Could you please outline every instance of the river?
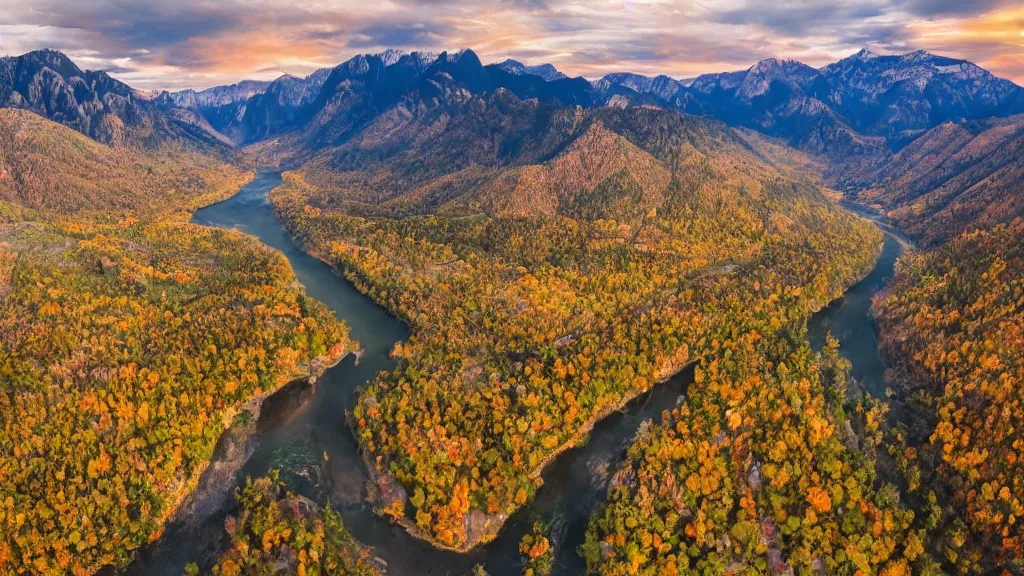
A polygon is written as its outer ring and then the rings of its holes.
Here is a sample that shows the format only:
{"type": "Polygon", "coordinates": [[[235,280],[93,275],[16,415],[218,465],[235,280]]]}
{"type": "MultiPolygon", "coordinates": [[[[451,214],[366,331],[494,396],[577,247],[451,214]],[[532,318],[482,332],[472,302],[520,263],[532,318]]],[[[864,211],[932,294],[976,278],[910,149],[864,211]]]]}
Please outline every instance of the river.
{"type": "MultiPolygon", "coordinates": [[[[345,414],[356,402],[356,388],[395,364],[387,355],[395,343],[409,336],[405,326],[358,291],[323,262],[300,251],[275,217],[266,195],[282,181],[278,173],[261,173],[232,198],[197,211],[193,223],[243,230],[284,254],[309,295],[324,303],[349,325],[352,336],[364,347],[358,363],[352,355],[324,373],[312,391],[280,417],[259,426],[256,449],[235,480],[239,486],[246,476],[260,476],[271,467],[282,469],[282,478],[297,492],[324,501],[328,497],[353,535],[387,563],[389,576],[449,575],[462,576],[481,563],[492,576],[518,576],[521,571],[518,543],[536,520],[553,521],[552,540],[556,550],[554,575],[575,575],[584,573],[584,563],[575,550],[582,541],[590,512],[606,495],[607,482],[640,425],[676,405],[692,378],[692,370],[687,370],[599,422],[584,445],[563,453],[543,474],[544,483],[533,500],[510,518],[495,541],[464,554],[437,550],[375,514],[366,499],[367,476],[355,441],[345,423],[345,414]]],[[[814,316],[810,328],[811,343],[820,346],[828,330],[842,342],[841,353],[853,362],[853,375],[873,393],[883,385],[884,366],[878,358],[870,298],[892,274],[893,266],[901,251],[900,244],[887,234],[885,248],[875,269],[842,298],[814,316]]],[[[212,557],[228,543],[223,529],[224,511],[199,526],[170,523],[160,541],[144,549],[126,573],[150,576],[180,576],[186,563],[197,560],[204,569],[212,557]]]]}
{"type": "Polygon", "coordinates": [[[872,271],[859,282],[848,289],[843,296],[811,317],[808,328],[808,338],[814,349],[820,350],[829,332],[840,342],[840,355],[851,362],[850,374],[860,391],[865,391],[877,398],[885,398],[884,394],[887,383],[885,377],[886,366],[879,355],[876,324],[871,311],[872,299],[892,278],[897,260],[904,253],[904,240],[886,232],[882,252],[872,271]]]}

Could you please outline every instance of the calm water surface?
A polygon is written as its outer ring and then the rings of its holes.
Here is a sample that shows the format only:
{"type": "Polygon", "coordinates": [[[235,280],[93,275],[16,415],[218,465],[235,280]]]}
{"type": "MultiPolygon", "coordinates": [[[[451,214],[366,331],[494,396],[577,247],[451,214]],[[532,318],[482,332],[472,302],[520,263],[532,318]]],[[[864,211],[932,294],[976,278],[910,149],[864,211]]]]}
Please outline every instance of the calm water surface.
{"type": "Polygon", "coordinates": [[[883,249],[874,269],[862,280],[850,288],[842,298],[832,303],[812,317],[809,324],[808,337],[813,347],[820,350],[824,343],[826,335],[830,332],[840,343],[840,354],[852,363],[850,374],[862,390],[877,398],[883,398],[887,383],[885,376],[886,367],[879,355],[876,324],[871,311],[872,299],[888,282],[893,276],[896,262],[903,253],[903,246],[897,238],[887,232],[883,249]]]}

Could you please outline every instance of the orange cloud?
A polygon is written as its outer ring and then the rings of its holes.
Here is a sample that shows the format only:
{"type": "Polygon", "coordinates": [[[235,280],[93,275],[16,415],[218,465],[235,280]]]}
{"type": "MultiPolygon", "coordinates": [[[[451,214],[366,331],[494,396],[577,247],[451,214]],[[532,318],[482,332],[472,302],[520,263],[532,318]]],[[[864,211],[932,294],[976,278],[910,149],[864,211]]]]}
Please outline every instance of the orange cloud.
{"type": "Polygon", "coordinates": [[[223,36],[214,38],[200,37],[188,38],[185,47],[185,59],[189,60],[188,69],[192,71],[213,74],[229,74],[250,73],[270,68],[313,68],[320,66],[333,65],[332,59],[328,57],[328,52],[321,43],[300,38],[282,38],[273,31],[259,30],[239,35],[223,36]]]}
{"type": "Polygon", "coordinates": [[[971,60],[995,74],[1012,80],[1019,85],[1024,85],[1024,5],[971,18],[953,19],[912,23],[907,26],[917,33],[917,43],[937,52],[960,56],[971,60]]]}
{"type": "Polygon", "coordinates": [[[389,48],[436,50],[472,47],[486,63],[511,58],[531,63],[550,62],[567,74],[597,78],[609,72],[626,70],[649,75],[664,74],[679,77],[746,68],[760,59],[774,56],[794,58],[813,66],[822,66],[867,47],[879,52],[903,53],[918,49],[969,60],[1024,85],[1024,6],[1015,5],[983,14],[981,6],[1006,5],[1014,0],[993,0],[983,3],[963,0],[957,10],[943,10],[954,3],[899,0],[830,0],[771,3],[763,0],[522,0],[441,2],[437,0],[242,0],[235,2],[167,2],[163,0],[133,0],[134,10],[126,11],[121,0],[36,0],[0,13],[1,52],[18,53],[47,46],[86,56],[89,67],[105,68],[139,88],[203,87],[248,78],[268,79],[281,70],[299,75],[344,61],[360,52],[374,53],[389,48]],[[916,14],[931,14],[933,19],[923,20],[916,14]]]}

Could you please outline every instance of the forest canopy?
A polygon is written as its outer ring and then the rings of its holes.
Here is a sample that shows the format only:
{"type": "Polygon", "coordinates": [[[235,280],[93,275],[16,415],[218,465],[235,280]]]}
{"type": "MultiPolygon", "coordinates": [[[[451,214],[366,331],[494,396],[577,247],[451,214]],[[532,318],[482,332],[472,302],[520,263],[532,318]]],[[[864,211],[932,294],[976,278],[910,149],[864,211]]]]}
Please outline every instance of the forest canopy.
{"type": "Polygon", "coordinates": [[[205,469],[218,437],[247,402],[295,378],[308,378],[356,347],[345,327],[321,304],[305,296],[284,256],[237,232],[209,229],[184,222],[191,209],[230,195],[248,178],[242,170],[207,160],[192,166],[178,158],[146,157],[138,150],[108,148],[70,130],[27,113],[0,110],[0,447],[0,574],[91,574],[104,565],[125,565],[134,550],[158,536],[165,521],[205,469]],[[43,155],[34,147],[41,141],[64,147],[43,155]],[[74,166],[89,185],[81,185],[63,163],[74,166]]]}
{"type": "Polygon", "coordinates": [[[935,557],[956,573],[975,573],[988,570],[1019,570],[1024,553],[1024,478],[1021,474],[1024,375],[1024,226],[1019,220],[1008,226],[962,234],[937,248],[901,259],[896,277],[877,305],[883,350],[900,385],[899,399],[908,417],[893,432],[891,449],[912,498],[929,513],[922,516],[922,525],[928,529],[935,557]]]}
{"type": "MultiPolygon", "coordinates": [[[[482,185],[465,195],[412,196],[386,201],[397,209],[403,199],[419,207],[394,219],[367,195],[353,195],[350,185],[390,187],[367,172],[336,173],[322,162],[285,175],[285,184],[271,193],[276,212],[303,248],[332,263],[368,295],[411,325],[412,337],[393,351],[399,366],[365,386],[351,420],[378,489],[382,508],[414,533],[446,548],[465,549],[492,538],[506,517],[533,497],[544,465],[566,448],[575,445],[598,419],[682,369],[715,353],[721,342],[718,335],[739,321],[730,302],[774,302],[796,297],[807,307],[824,306],[870,268],[881,242],[878,230],[831,205],[814,186],[784,179],[721,126],[662,111],[629,110],[578,120],[579,133],[560,155],[545,164],[493,168],[482,185]],[[488,204],[488,187],[515,181],[515,210],[488,204]],[[544,172],[562,175],[560,180],[544,179],[544,172]],[[570,166],[594,167],[574,173],[570,166]]],[[[460,172],[435,181],[447,188],[468,174],[460,172]]]]}

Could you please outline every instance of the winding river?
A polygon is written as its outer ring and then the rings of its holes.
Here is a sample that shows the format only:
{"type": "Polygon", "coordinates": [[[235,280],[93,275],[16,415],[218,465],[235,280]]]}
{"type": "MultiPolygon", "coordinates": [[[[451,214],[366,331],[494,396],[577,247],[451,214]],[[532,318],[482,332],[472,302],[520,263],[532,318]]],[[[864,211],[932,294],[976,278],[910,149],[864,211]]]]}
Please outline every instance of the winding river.
{"type": "MultiPolygon", "coordinates": [[[[543,474],[544,483],[533,501],[510,518],[496,540],[467,554],[439,551],[375,514],[366,499],[367,474],[343,415],[356,403],[356,388],[394,364],[387,354],[395,343],[409,336],[405,326],[355,289],[327,265],[301,251],[278,222],[268,201],[268,192],[281,182],[280,173],[261,173],[232,198],[197,211],[193,223],[237,229],[250,234],[284,254],[309,295],[323,302],[347,323],[364,350],[358,362],[351,355],[325,373],[309,393],[295,397],[277,417],[259,421],[255,450],[238,474],[235,484],[241,484],[246,476],[260,476],[272,467],[282,470],[282,477],[297,493],[329,498],[357,540],[373,548],[373,553],[387,563],[387,573],[392,576],[442,575],[462,576],[481,563],[492,576],[518,576],[521,572],[518,543],[536,519],[553,520],[552,541],[556,549],[555,575],[582,575],[585,567],[575,548],[582,543],[589,514],[606,493],[608,479],[641,423],[676,405],[692,377],[692,370],[685,371],[598,423],[585,444],[562,454],[543,474]]],[[[812,343],[820,347],[828,330],[842,342],[841,352],[854,364],[853,374],[871,393],[884,388],[884,366],[878,357],[873,321],[869,312],[871,296],[885,284],[902,249],[899,243],[887,234],[885,248],[874,271],[847,292],[845,297],[813,316],[810,333],[812,343]]],[[[161,539],[141,552],[127,574],[180,576],[187,561],[199,561],[202,567],[228,544],[222,525],[227,512],[220,511],[197,526],[190,523],[170,523],[161,539]]]]}
{"type": "Polygon", "coordinates": [[[828,332],[840,342],[840,355],[851,362],[850,375],[860,388],[877,398],[883,398],[886,385],[885,373],[886,367],[878,352],[876,324],[871,313],[872,298],[886,285],[893,275],[896,262],[904,251],[905,240],[886,231],[883,249],[873,270],[859,282],[848,289],[842,297],[812,316],[808,328],[808,338],[815,350],[821,350],[828,332]]]}

